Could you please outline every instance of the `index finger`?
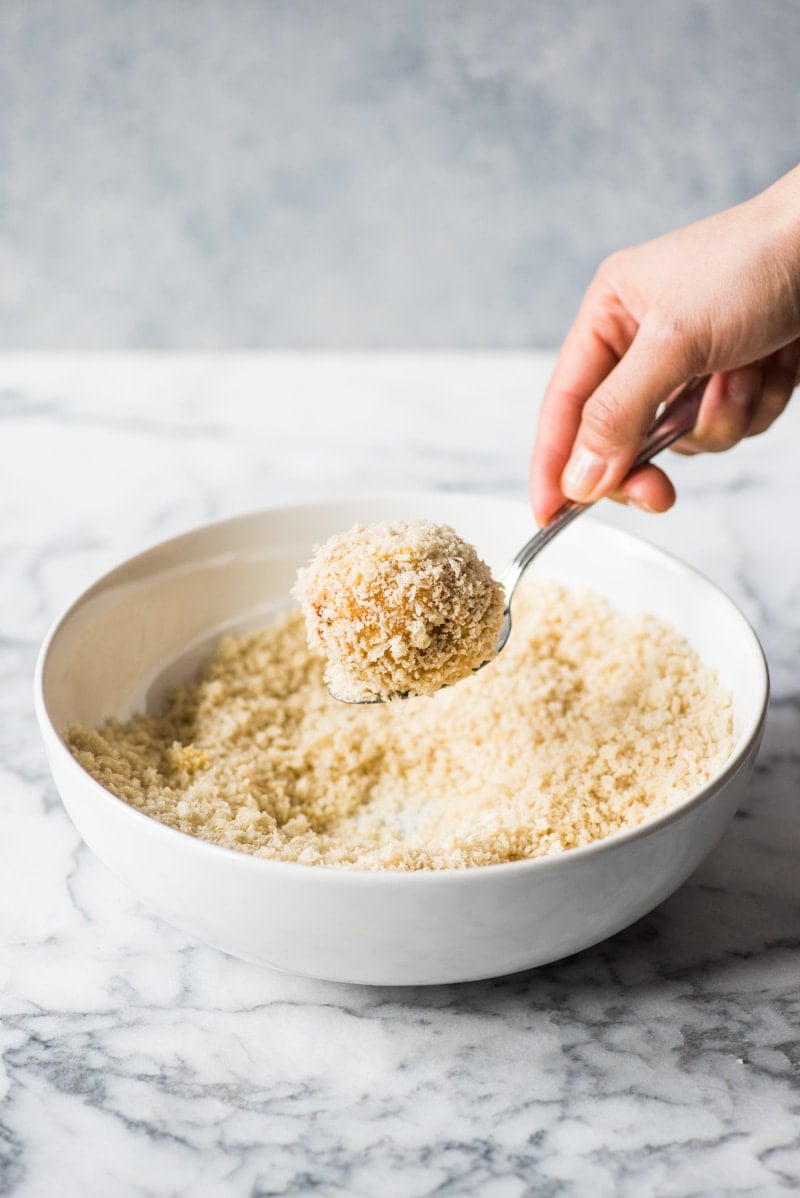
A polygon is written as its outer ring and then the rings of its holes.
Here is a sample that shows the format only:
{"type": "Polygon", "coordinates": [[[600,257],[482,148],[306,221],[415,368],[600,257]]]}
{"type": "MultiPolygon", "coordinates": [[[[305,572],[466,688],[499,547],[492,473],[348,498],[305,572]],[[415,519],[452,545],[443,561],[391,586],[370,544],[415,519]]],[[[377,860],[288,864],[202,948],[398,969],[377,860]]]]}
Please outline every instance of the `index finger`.
{"type": "Polygon", "coordinates": [[[563,342],[554,370],[542,401],[531,464],[530,483],[533,507],[537,522],[543,524],[564,501],[560,480],[577,435],[584,404],[619,361],[619,355],[601,335],[588,311],[579,315],[563,342]]]}

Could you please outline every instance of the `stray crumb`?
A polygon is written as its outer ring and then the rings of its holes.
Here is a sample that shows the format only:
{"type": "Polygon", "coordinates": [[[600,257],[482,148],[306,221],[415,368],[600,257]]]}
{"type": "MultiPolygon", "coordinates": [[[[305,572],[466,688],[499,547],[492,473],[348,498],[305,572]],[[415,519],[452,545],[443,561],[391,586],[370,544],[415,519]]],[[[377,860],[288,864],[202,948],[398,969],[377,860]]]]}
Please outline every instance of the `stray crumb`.
{"type": "Polygon", "coordinates": [[[478,866],[539,857],[587,845],[671,808],[708,781],[727,760],[733,743],[730,698],[683,638],[668,623],[647,615],[625,617],[596,595],[530,579],[519,588],[514,604],[514,631],[504,652],[476,675],[426,700],[363,707],[341,704],[329,696],[323,678],[324,658],[306,647],[303,618],[297,609],[250,635],[224,637],[195,685],[176,689],[159,717],[140,714],[125,723],[112,719],[95,731],[72,726],[65,740],[78,762],[112,793],[157,820],[203,840],[265,858],[363,870],[429,870],[478,866]]]}

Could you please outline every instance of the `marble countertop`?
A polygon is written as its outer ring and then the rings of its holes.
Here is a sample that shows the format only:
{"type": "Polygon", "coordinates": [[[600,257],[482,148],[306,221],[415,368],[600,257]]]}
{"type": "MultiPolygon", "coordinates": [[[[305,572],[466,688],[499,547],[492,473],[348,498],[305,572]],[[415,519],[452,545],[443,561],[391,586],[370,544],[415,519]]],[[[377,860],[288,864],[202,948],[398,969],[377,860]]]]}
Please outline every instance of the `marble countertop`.
{"type": "Polygon", "coordinates": [[[619,936],[563,962],[505,979],[435,988],[363,989],[284,976],[240,962],[190,939],[143,909],[79,841],[50,780],[32,710],[31,678],[38,645],[54,614],[98,573],[148,543],[211,518],[279,501],[386,488],[450,488],[523,497],[536,406],[551,360],[545,355],[152,355],[0,355],[0,706],[0,813],[0,1192],[17,1198],[322,1194],[372,1198],[439,1196],[779,1194],[800,1187],[800,589],[799,520],[800,402],[771,433],[716,458],[674,461],[680,503],[667,517],[647,517],[606,503],[602,517],[677,552],[725,588],[755,624],[770,660],[774,690],[764,745],[748,799],[719,846],[687,884],[654,912],[619,936]]]}

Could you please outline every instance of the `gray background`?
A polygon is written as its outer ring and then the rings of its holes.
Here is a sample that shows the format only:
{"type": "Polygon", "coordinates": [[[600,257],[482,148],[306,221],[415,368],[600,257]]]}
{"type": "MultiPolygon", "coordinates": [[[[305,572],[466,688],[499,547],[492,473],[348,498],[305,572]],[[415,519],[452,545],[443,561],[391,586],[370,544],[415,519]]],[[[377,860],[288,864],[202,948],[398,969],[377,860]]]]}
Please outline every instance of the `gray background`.
{"type": "Polygon", "coordinates": [[[199,346],[482,346],[554,346],[564,331],[598,259],[610,250],[749,196],[798,160],[800,9],[792,0],[601,0],[594,2],[308,0],[0,0],[0,347],[199,346]]]}

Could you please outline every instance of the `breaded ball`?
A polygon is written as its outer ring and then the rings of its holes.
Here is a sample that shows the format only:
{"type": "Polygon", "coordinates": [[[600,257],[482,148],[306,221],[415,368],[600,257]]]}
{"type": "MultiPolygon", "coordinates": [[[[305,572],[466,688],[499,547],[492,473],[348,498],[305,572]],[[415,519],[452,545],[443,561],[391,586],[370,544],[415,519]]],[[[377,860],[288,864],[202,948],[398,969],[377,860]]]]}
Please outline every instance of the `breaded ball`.
{"type": "Polygon", "coordinates": [[[466,677],[490,657],[502,625],[505,593],[477,552],[448,526],[416,519],[355,527],[318,547],[309,566],[299,571],[294,593],[301,605],[307,626],[309,647],[327,656],[326,681],[335,697],[351,702],[431,694],[466,677]]]}

